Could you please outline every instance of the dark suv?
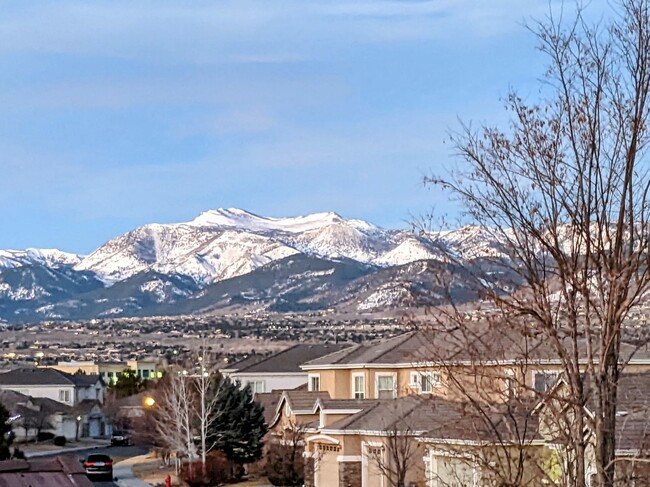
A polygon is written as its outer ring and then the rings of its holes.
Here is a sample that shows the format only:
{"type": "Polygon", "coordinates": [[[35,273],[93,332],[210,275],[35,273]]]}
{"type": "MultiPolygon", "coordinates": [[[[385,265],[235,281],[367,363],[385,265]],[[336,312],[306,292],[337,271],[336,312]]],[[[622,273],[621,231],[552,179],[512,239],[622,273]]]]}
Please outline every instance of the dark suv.
{"type": "Polygon", "coordinates": [[[89,478],[95,479],[101,477],[111,480],[113,479],[113,461],[108,455],[102,454],[90,454],[83,463],[86,473],[89,478]]]}
{"type": "Polygon", "coordinates": [[[130,437],[126,431],[118,430],[114,430],[111,436],[111,446],[121,445],[124,446],[128,446],[130,443],[130,437]]]}

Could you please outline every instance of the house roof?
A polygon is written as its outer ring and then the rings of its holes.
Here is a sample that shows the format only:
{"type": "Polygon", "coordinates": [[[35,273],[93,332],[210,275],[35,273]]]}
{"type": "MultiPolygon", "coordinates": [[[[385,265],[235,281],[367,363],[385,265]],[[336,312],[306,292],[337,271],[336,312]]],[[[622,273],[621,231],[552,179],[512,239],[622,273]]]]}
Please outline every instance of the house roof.
{"type": "Polygon", "coordinates": [[[532,413],[532,408],[522,408],[520,404],[484,405],[479,409],[459,401],[451,401],[438,396],[427,396],[411,395],[391,400],[379,400],[369,401],[363,410],[333,423],[321,430],[325,432],[352,432],[381,433],[392,432],[411,433],[429,441],[439,440],[444,441],[452,440],[488,442],[493,441],[529,441],[537,437],[538,424],[537,419],[532,413]]]}
{"type": "Polygon", "coordinates": [[[0,461],[0,484],[4,487],[21,487],[35,485],[53,487],[92,487],[93,483],[88,479],[82,466],[74,458],[60,457],[46,459],[12,460],[0,461]]]}
{"type": "Polygon", "coordinates": [[[17,385],[21,386],[40,385],[61,385],[83,387],[94,385],[101,379],[98,375],[78,375],[68,374],[52,368],[17,368],[4,373],[0,374],[0,386],[5,385],[17,385]]]}
{"type": "Polygon", "coordinates": [[[252,355],[245,359],[228,367],[228,370],[235,370],[234,374],[245,373],[302,373],[300,366],[304,363],[351,346],[348,344],[297,344],[279,352],[268,356],[263,357],[256,355],[252,355]]]}
{"type": "Polygon", "coordinates": [[[290,407],[294,411],[314,410],[317,400],[322,399],[329,399],[330,397],[329,392],[325,391],[313,391],[291,390],[285,390],[282,397],[286,399],[290,407]]]}
{"type": "Polygon", "coordinates": [[[72,408],[67,405],[49,398],[37,397],[31,397],[31,402],[36,405],[42,410],[50,414],[61,413],[69,413],[72,408]]]}
{"type": "MultiPolygon", "coordinates": [[[[304,363],[302,370],[325,368],[351,368],[370,365],[378,366],[403,365],[412,365],[425,363],[486,362],[526,361],[530,363],[552,363],[559,360],[553,345],[541,334],[535,334],[534,327],[521,333],[492,323],[470,322],[467,325],[436,329],[432,328],[424,328],[372,343],[355,345],[304,363]]],[[[644,348],[640,349],[631,344],[621,343],[621,357],[624,362],[646,361],[650,364],[650,350],[644,348]]],[[[587,340],[579,340],[580,356],[587,357],[587,340]]],[[[593,353],[597,355],[598,344],[592,344],[593,353]]]]}
{"type": "Polygon", "coordinates": [[[0,402],[9,412],[10,416],[14,416],[20,413],[19,408],[20,404],[25,404],[29,402],[31,397],[11,390],[0,390],[0,402]]]}
{"type": "Polygon", "coordinates": [[[282,391],[274,391],[266,393],[256,393],[254,396],[254,400],[261,404],[264,409],[263,415],[264,413],[265,422],[268,426],[272,424],[276,414],[277,408],[278,403],[282,395],[282,391]]]}
{"type": "Polygon", "coordinates": [[[330,411],[364,409],[377,402],[376,400],[370,399],[321,399],[319,402],[322,409],[330,411]]]}

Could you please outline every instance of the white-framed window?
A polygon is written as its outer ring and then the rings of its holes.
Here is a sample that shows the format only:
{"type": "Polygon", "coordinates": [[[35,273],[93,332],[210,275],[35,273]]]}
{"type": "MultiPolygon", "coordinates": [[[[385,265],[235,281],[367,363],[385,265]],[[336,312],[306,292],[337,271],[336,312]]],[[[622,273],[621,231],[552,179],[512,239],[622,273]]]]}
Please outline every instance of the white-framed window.
{"type": "Polygon", "coordinates": [[[354,399],[365,399],[365,373],[352,373],[352,394],[354,399]]]}
{"type": "Polygon", "coordinates": [[[376,399],[394,399],[396,396],[396,373],[377,373],[375,382],[376,388],[376,399]]]}
{"type": "Polygon", "coordinates": [[[559,374],[555,371],[535,371],[533,374],[533,387],[536,392],[541,393],[545,393],[554,385],[558,378],[559,374]]]}
{"type": "Polygon", "coordinates": [[[410,373],[410,388],[423,393],[432,393],[436,388],[440,388],[442,385],[442,381],[441,374],[437,372],[421,372],[415,371],[410,373]]]}
{"type": "Polygon", "coordinates": [[[248,385],[253,393],[264,393],[265,391],[265,381],[263,380],[248,380],[250,381],[246,381],[246,385],[248,385]]]}
{"type": "Polygon", "coordinates": [[[442,387],[442,381],[440,373],[434,372],[426,372],[421,375],[421,391],[424,393],[432,393],[434,389],[442,387]]]}
{"type": "Polygon", "coordinates": [[[311,391],[320,391],[320,374],[309,374],[308,377],[308,390],[311,391]]]}
{"type": "Polygon", "coordinates": [[[59,401],[62,402],[69,402],[70,400],[70,391],[68,390],[59,390],[59,401]]]}

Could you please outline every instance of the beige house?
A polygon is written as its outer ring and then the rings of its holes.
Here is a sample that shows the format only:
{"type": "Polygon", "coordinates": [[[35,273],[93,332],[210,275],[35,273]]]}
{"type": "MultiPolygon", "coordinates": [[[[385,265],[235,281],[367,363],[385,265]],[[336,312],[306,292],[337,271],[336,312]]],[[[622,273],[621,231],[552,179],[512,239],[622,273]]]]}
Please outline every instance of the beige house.
{"type": "Polygon", "coordinates": [[[149,360],[130,360],[121,362],[105,362],[83,361],[59,362],[55,365],[47,366],[40,366],[43,368],[52,368],[70,374],[74,374],[80,371],[86,374],[98,375],[108,384],[115,383],[120,375],[127,369],[135,371],[138,377],[149,380],[153,380],[162,377],[162,371],[157,361],[149,360]]]}
{"type": "MultiPolygon", "coordinates": [[[[472,340],[467,340],[466,330],[434,333],[426,330],[409,332],[374,344],[353,345],[301,365],[308,377],[307,388],[300,401],[292,400],[290,390],[275,396],[277,406],[269,423],[272,428],[285,428],[291,424],[306,424],[306,454],[311,460],[307,484],[316,487],[388,487],[394,484],[390,478],[395,472],[391,442],[409,438],[414,459],[405,473],[404,485],[416,487],[471,486],[490,485],[489,474],[506,483],[516,480],[533,486],[554,484],[560,448],[552,439],[541,434],[535,407],[562,374],[562,366],[549,345],[532,337],[513,337],[473,323],[472,340]]],[[[650,373],[649,352],[623,343],[620,351],[628,372],[650,373]]],[[[578,347],[587,347],[581,340],[578,347]]]]}
{"type": "MultiPolygon", "coordinates": [[[[474,323],[476,330],[471,339],[457,337],[458,332],[412,331],[378,343],[354,345],[306,363],[301,368],[308,374],[308,391],[327,391],[332,399],[390,399],[413,394],[429,394],[455,400],[463,400],[470,396],[488,402],[506,402],[511,394],[542,393],[555,383],[563,369],[560,361],[548,344],[529,338],[515,338],[488,328],[480,330],[480,325],[474,323]]],[[[627,363],[626,370],[637,372],[650,371],[650,352],[622,343],[621,355],[627,363]]]]}
{"type": "MultiPolygon", "coordinates": [[[[625,372],[620,376],[617,391],[616,430],[616,470],[617,484],[623,486],[650,487],[650,372],[639,373],[625,372]]],[[[539,418],[539,435],[550,444],[555,443],[555,448],[563,459],[570,458],[570,453],[566,452],[561,439],[572,422],[565,400],[567,385],[561,377],[553,388],[547,399],[539,403],[535,411],[539,418]]],[[[595,436],[593,432],[593,424],[588,420],[586,426],[587,451],[586,484],[590,487],[596,485],[596,470],[594,456],[595,436]]],[[[587,418],[594,418],[595,399],[592,391],[586,390],[587,401],[584,407],[587,418]]]]}

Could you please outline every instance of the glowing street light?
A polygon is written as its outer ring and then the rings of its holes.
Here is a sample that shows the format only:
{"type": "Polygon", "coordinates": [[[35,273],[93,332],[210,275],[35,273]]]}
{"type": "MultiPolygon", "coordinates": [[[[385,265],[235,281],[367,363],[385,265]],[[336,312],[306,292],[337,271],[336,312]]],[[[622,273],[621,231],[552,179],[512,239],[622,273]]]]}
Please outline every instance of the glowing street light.
{"type": "Polygon", "coordinates": [[[154,406],[156,401],[155,400],[153,397],[147,396],[144,400],[144,405],[149,408],[153,407],[154,406]]]}

